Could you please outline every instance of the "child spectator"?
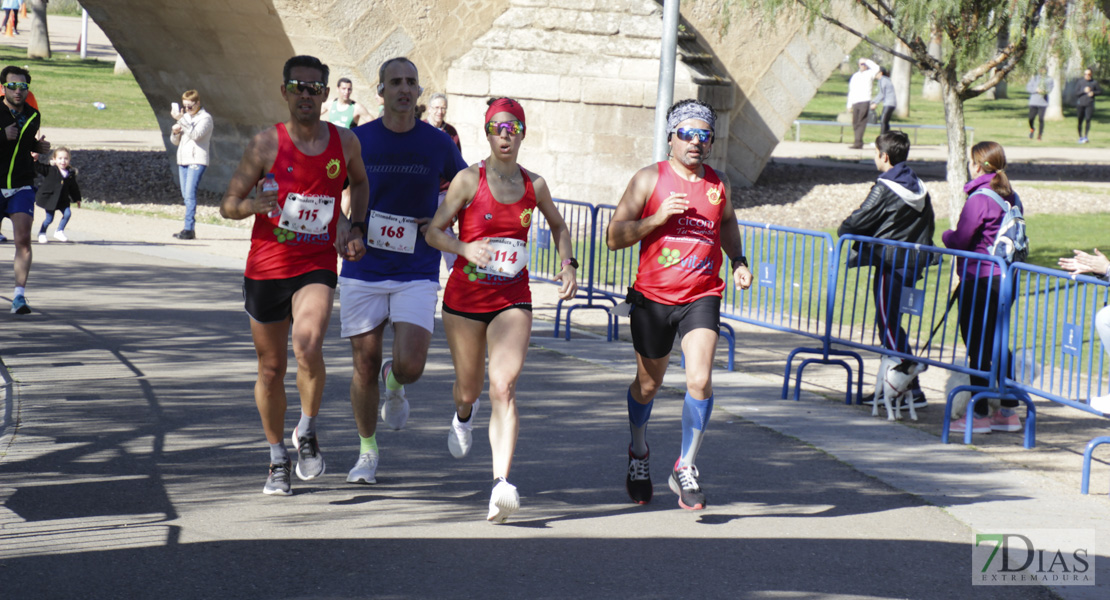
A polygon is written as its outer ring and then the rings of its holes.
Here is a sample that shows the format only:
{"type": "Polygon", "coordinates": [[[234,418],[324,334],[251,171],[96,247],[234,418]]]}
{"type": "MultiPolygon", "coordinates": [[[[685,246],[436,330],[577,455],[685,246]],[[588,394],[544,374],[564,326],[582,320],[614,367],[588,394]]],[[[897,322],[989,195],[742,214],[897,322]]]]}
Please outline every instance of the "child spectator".
{"type": "Polygon", "coordinates": [[[46,231],[48,226],[52,223],[56,212],[61,211],[62,217],[54,234],[56,240],[64,242],[69,241],[64,230],[71,216],[71,203],[79,207],[82,199],[76,177],[78,171],[70,164],[71,154],[67,148],[59,147],[54,151],[49,165],[36,162],[36,169],[46,177],[36,192],[36,204],[47,212],[38,234],[38,243],[47,243],[46,231]]]}

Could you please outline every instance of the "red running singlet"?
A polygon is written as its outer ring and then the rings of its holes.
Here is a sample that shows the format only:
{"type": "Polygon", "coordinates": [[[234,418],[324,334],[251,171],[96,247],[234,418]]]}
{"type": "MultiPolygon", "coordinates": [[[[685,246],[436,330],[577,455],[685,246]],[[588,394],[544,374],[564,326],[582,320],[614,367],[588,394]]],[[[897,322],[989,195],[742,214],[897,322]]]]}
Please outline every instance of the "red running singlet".
{"type": "MultiPolygon", "coordinates": [[[[459,240],[467,243],[484,238],[508,238],[526,242],[536,204],[534,187],[526,172],[521,168],[525,191],[522,197],[512,204],[504,204],[497,201],[489,189],[483,160],[479,170],[479,185],[473,201],[462,210],[459,219],[459,240]]],[[[447,307],[459,312],[474,313],[491,312],[519,304],[532,302],[526,265],[516,276],[509,277],[476,272],[476,265],[459,254],[446,286],[443,301],[447,307]]],[[[527,248],[520,248],[518,259],[527,261],[527,248]]]]}
{"type": "Polygon", "coordinates": [[[652,232],[641,241],[638,273],[633,287],[652,301],[669,305],[686,304],[707,296],[721,296],[725,285],[720,273],[722,262],[720,231],[726,198],[724,185],[710,166],[704,164],[704,179],[692,182],[677,175],[667,161],[658,162],[659,179],[639,218],[644,218],[657,212],[665,199],[673,193],[685,193],[690,207],[685,213],[671,216],[665,224],[652,232]]]}
{"type": "Polygon", "coordinates": [[[245,274],[247,278],[258,280],[291,278],[315,270],[337,271],[337,253],[333,245],[341,209],[339,203],[347,173],[340,135],[335,125],[328,123],[329,140],[326,150],[319,155],[307,156],[295,147],[283,123],[277,123],[278,151],[271,171],[278,185],[278,204],[283,210],[280,215],[256,214],[245,274]]]}

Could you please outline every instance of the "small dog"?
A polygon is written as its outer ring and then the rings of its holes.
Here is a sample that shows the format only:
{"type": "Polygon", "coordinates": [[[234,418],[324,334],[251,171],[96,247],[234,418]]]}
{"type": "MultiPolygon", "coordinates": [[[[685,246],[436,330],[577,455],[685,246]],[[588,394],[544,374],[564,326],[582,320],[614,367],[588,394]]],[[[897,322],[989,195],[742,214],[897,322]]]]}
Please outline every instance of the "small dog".
{"type": "Polygon", "coordinates": [[[901,409],[903,401],[909,408],[910,418],[916,421],[917,417],[916,412],[913,406],[912,394],[909,390],[911,384],[918,375],[927,369],[927,365],[913,361],[884,356],[881,361],[878,377],[876,383],[876,399],[872,408],[872,416],[876,416],[878,412],[878,390],[881,390],[883,403],[886,409],[888,420],[892,421],[901,418],[901,409]]]}

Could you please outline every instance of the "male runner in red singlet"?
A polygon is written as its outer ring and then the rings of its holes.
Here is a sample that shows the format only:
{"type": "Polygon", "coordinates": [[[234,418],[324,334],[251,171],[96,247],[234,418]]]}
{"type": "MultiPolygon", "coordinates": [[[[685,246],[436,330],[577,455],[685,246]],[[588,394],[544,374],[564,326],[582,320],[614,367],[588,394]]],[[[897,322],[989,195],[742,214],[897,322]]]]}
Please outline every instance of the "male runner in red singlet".
{"type": "Polygon", "coordinates": [[[369,186],[357,137],[350,130],[320,121],[320,106],[327,96],[328,67],[312,56],[296,56],[285,62],[281,92],[288,105],[290,120],[258,133],[249,143],[221,204],[221,216],[232,219],[255,218],[244,283],[245,302],[258,359],[258,378],[253,392],[270,448],[270,473],[263,491],[267,494],[290,495],[290,463],[284,440],[284,419],[287,405],[284,385],[291,328],[297,367],[297,386],[300,393],[301,417],[291,436],[298,453],[297,476],[306,481],[324,474],[325,466],[315,435],[315,419],[320,407],[325,380],[322,346],[332,308],[337,278],[336,251],[346,260],[357,260],[366,252],[359,229],[366,213],[369,186]],[[339,203],[344,183],[349,177],[354,225],[342,214],[339,203]],[[278,191],[262,190],[266,176],[272,175],[278,191]]]}
{"type": "Polygon", "coordinates": [[[646,429],[654,397],[663,381],[676,333],[681,335],[681,346],[686,358],[687,391],[682,418],[682,451],[670,474],[669,486],[678,496],[681,508],[702,509],[706,504],[694,462],[713,407],[711,371],[718,336],[721,295],[726,283],[721,279],[722,247],[730,258],[735,283],[742,289],[748,289],[752,278],[744,258],[739,228],[728,194],[729,188],[705,162],[711,152],[716,114],[709,105],[689,98],[673,105],[668,112],[669,159],[639,170],[632,178],[617,207],[607,232],[607,245],[612,251],[641,243],[638,275],[629,295],[631,330],[637,357],[637,375],[627,393],[631,438],[626,489],[634,502],[645,505],[652,497],[646,429]]]}

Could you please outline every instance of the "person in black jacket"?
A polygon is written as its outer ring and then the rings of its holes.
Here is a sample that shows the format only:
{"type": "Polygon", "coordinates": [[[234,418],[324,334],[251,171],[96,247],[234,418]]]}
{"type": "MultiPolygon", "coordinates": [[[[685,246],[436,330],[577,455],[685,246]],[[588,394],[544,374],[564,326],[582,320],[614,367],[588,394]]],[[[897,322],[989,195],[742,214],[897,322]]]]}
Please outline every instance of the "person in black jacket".
{"type": "Polygon", "coordinates": [[[47,243],[46,230],[53,221],[56,212],[61,211],[62,217],[54,234],[54,238],[63,242],[69,241],[64,230],[71,216],[71,204],[81,207],[81,196],[76,177],[78,171],[70,165],[71,154],[67,147],[59,147],[53,153],[50,166],[36,161],[35,166],[45,178],[36,193],[36,204],[45,210],[46,215],[38,233],[38,243],[47,243]]]}
{"type": "Polygon", "coordinates": [[[1091,69],[1085,69],[1084,78],[1078,81],[1076,88],[1076,101],[1078,121],[1079,144],[1087,143],[1090,127],[1093,117],[1095,105],[1094,97],[1102,93],[1102,89],[1097,80],[1093,79],[1093,73],[1091,69]]]}
{"type": "Polygon", "coordinates": [[[25,69],[9,65],[0,70],[0,82],[3,86],[4,106],[7,110],[0,110],[0,129],[4,130],[0,138],[0,214],[6,214],[12,221],[16,248],[14,260],[15,288],[11,312],[17,314],[26,314],[32,312],[25,298],[25,288],[32,261],[30,238],[34,209],[35,191],[33,185],[36,174],[32,152],[47,153],[50,149],[49,141],[37,139],[41,120],[39,112],[25,102],[29,92],[31,77],[25,69]]]}
{"type": "MultiPolygon", "coordinates": [[[[931,246],[935,227],[935,218],[930,196],[924,183],[906,163],[910,147],[909,138],[903,131],[885,132],[876,138],[875,164],[881,174],[861,206],[848,216],[838,229],[838,235],[851,234],[931,246]]],[[[848,261],[848,267],[875,266],[873,285],[877,326],[883,348],[909,354],[907,334],[900,324],[901,293],[906,281],[910,285],[923,276],[929,262],[929,255],[887,246],[877,246],[855,242],[852,247],[848,261]]],[[[911,388],[915,408],[925,407],[925,398],[915,378],[911,388]]]]}

